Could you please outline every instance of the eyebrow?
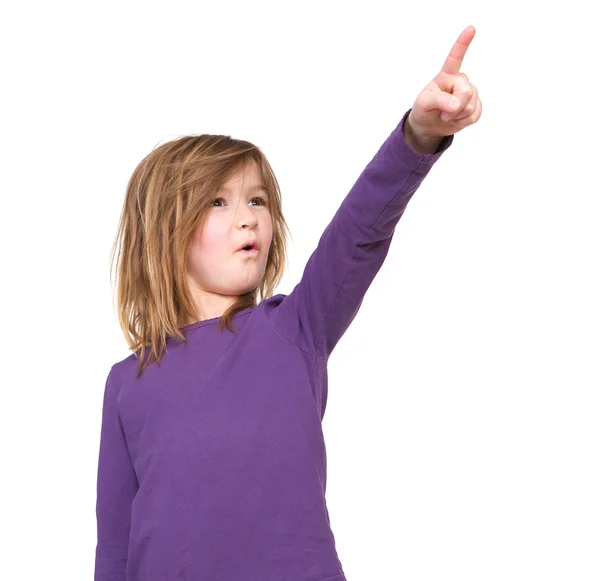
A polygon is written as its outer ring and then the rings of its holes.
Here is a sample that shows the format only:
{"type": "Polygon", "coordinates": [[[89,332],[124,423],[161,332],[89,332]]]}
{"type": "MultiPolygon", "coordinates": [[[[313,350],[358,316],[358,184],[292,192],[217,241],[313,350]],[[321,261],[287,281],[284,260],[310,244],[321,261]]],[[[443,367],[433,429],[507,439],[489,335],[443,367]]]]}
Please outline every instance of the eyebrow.
{"type": "MultiPolygon", "coordinates": [[[[246,191],[252,192],[259,191],[263,191],[268,194],[268,191],[266,187],[262,185],[255,185],[251,187],[246,191]]],[[[219,191],[228,191],[232,190],[230,188],[225,186],[221,186],[218,190],[219,191]]]]}

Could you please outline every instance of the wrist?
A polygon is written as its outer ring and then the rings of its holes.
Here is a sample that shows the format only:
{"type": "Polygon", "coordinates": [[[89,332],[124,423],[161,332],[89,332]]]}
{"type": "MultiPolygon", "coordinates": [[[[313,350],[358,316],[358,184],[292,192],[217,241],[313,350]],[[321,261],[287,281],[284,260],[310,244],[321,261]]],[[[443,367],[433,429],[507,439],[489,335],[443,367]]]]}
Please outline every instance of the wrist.
{"type": "Polygon", "coordinates": [[[432,136],[427,136],[414,129],[409,113],[403,125],[403,134],[406,142],[412,150],[421,155],[431,154],[434,153],[442,141],[444,137],[432,136]]]}

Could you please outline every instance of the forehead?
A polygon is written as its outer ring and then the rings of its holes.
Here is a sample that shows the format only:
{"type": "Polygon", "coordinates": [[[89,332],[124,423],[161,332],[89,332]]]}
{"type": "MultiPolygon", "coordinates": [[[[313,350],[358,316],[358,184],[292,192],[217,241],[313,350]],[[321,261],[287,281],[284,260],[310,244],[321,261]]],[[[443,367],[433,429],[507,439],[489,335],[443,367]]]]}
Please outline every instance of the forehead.
{"type": "Polygon", "coordinates": [[[256,162],[252,161],[233,170],[225,182],[219,187],[219,191],[229,191],[241,187],[245,190],[250,192],[259,191],[267,192],[268,191],[263,182],[259,166],[256,162]]]}

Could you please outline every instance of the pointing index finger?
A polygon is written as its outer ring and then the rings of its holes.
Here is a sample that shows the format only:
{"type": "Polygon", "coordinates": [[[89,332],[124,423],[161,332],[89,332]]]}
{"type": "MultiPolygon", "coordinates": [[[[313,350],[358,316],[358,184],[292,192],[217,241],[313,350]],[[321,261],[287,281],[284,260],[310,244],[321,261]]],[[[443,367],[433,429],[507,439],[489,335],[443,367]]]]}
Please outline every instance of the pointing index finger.
{"type": "Polygon", "coordinates": [[[468,26],[461,34],[453,46],[443,65],[441,72],[453,75],[458,75],[466,52],[476,32],[474,26],[468,26]]]}

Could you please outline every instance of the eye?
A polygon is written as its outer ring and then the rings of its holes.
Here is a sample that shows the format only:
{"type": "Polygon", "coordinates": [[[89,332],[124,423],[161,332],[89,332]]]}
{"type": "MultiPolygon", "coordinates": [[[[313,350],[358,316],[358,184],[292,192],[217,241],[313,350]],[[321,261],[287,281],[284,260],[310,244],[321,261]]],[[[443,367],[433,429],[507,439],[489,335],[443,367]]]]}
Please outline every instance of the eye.
{"type": "Polygon", "coordinates": [[[254,200],[252,201],[257,200],[259,201],[261,205],[265,206],[268,204],[268,200],[264,197],[263,196],[259,196],[252,199],[254,200]]]}
{"type": "MultiPolygon", "coordinates": [[[[250,201],[254,202],[257,201],[259,202],[258,206],[259,205],[265,206],[268,205],[268,201],[266,197],[260,196],[256,197],[255,197],[250,201]]],[[[214,207],[216,202],[222,202],[226,201],[222,198],[217,198],[213,200],[212,204],[214,207]]]]}

